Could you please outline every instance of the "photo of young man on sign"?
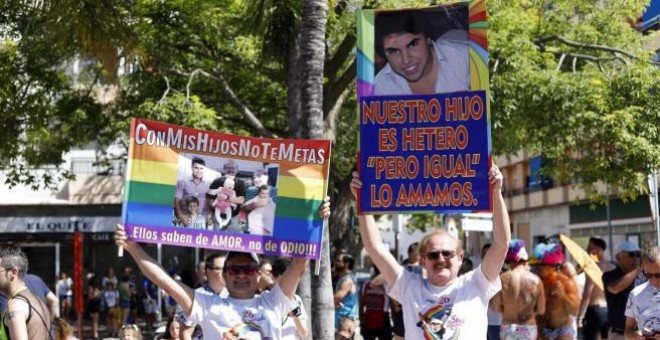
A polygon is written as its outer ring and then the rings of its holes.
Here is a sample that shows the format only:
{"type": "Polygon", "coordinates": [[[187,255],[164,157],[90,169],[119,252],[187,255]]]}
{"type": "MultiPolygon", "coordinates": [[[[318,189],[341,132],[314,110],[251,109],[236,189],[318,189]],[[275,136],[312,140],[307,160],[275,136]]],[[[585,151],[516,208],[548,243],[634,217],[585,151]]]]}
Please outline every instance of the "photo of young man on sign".
{"type": "Polygon", "coordinates": [[[376,70],[374,95],[435,94],[470,90],[468,19],[468,9],[465,3],[421,9],[390,11],[376,11],[375,16],[375,45],[376,53],[375,70],[376,70]]]}

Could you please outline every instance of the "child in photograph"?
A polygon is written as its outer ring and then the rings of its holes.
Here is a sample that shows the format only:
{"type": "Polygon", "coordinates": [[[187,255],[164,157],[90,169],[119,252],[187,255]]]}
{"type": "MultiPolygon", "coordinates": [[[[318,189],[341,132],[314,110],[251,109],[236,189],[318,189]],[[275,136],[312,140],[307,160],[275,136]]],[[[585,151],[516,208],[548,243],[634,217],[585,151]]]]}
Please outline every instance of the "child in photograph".
{"type": "Polygon", "coordinates": [[[273,222],[275,209],[275,205],[270,195],[270,187],[267,185],[261,185],[257,196],[247,201],[244,205],[245,209],[249,211],[248,216],[249,233],[259,235],[272,235],[273,231],[273,222]]]}
{"type": "Polygon", "coordinates": [[[211,195],[218,195],[212,204],[215,208],[215,218],[218,223],[223,229],[230,223],[232,216],[232,207],[236,206],[230,202],[230,199],[236,197],[236,192],[234,189],[235,181],[231,178],[226,178],[224,182],[222,187],[214,190],[210,190],[209,193],[211,195]],[[223,201],[219,196],[221,194],[227,197],[223,201]],[[224,218],[222,217],[224,214],[224,218]]]}
{"type": "Polygon", "coordinates": [[[190,221],[190,225],[183,225],[186,227],[197,229],[206,229],[206,217],[200,214],[200,204],[198,198],[193,196],[191,196],[186,199],[186,204],[187,212],[185,216],[190,221]]]}

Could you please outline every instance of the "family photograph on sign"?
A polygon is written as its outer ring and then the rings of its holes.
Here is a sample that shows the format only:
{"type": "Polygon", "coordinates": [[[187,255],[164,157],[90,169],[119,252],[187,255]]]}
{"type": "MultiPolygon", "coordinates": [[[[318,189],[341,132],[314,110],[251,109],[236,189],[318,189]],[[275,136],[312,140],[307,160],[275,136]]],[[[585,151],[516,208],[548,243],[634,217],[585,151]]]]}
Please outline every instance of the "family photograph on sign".
{"type": "Polygon", "coordinates": [[[173,210],[172,226],[179,227],[259,235],[273,235],[273,230],[277,197],[277,184],[278,166],[265,163],[218,157],[189,154],[180,154],[179,159],[179,168],[173,210]]]}
{"type": "Polygon", "coordinates": [[[330,155],[330,140],[295,140],[258,138],[207,131],[142,119],[133,119],[131,128],[128,169],[122,220],[128,236],[134,241],[226,250],[247,251],[264,254],[318,258],[324,221],[317,212],[326,197],[330,155]]]}

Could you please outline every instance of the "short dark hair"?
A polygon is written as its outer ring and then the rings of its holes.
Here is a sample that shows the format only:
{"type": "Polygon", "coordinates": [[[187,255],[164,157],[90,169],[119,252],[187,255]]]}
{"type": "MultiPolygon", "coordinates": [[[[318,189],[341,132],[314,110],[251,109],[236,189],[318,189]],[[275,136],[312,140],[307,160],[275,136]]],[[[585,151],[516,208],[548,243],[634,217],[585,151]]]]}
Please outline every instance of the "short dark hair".
{"type": "Polygon", "coordinates": [[[281,276],[286,270],[291,262],[290,259],[282,257],[278,257],[280,258],[275,259],[272,264],[272,274],[274,278],[277,278],[281,276]]]}
{"type": "Polygon", "coordinates": [[[347,264],[347,266],[349,270],[353,270],[355,265],[355,260],[353,256],[348,254],[344,254],[342,258],[343,263],[347,264]]]}
{"type": "Polygon", "coordinates": [[[415,242],[410,245],[409,246],[407,251],[409,255],[413,252],[418,252],[419,250],[419,242],[415,242]]]}
{"type": "Polygon", "coordinates": [[[192,165],[194,166],[196,164],[200,164],[204,166],[205,166],[205,162],[204,159],[203,159],[199,157],[194,157],[192,160],[192,165]]]}
{"type": "Polygon", "coordinates": [[[221,252],[214,252],[207,256],[205,259],[206,266],[205,269],[214,267],[214,261],[219,258],[225,257],[226,255],[225,253],[221,252]]]}
{"type": "Polygon", "coordinates": [[[419,20],[419,15],[414,11],[404,10],[402,11],[390,11],[378,12],[375,18],[375,45],[376,51],[379,55],[384,56],[384,52],[382,39],[391,34],[402,33],[418,34],[422,33],[428,37],[429,26],[427,20],[419,20]]]}
{"type": "Polygon", "coordinates": [[[186,198],[185,202],[186,206],[193,202],[197,203],[199,206],[199,201],[197,197],[193,196],[190,196],[186,198]]]}
{"type": "Polygon", "coordinates": [[[602,249],[602,250],[606,250],[607,248],[606,242],[603,239],[595,237],[590,237],[589,239],[589,243],[591,243],[596,246],[602,249]]]}

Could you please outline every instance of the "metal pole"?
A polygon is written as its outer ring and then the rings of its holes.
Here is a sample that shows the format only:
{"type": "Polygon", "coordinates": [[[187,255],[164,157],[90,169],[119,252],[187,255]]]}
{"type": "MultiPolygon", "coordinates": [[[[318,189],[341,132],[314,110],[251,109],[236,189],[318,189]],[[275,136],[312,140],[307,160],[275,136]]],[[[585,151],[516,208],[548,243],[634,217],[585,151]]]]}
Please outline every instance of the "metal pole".
{"type": "Polygon", "coordinates": [[[400,262],[400,241],[401,223],[400,216],[398,213],[393,215],[393,225],[395,236],[395,250],[396,258],[397,262],[400,262]]]}
{"type": "Polygon", "coordinates": [[[608,227],[608,234],[609,240],[608,238],[610,260],[614,260],[613,243],[613,238],[612,233],[613,233],[611,221],[610,206],[610,189],[609,184],[607,184],[606,203],[606,215],[608,227]]]}
{"type": "MultiPolygon", "coordinates": [[[[162,301],[161,297],[162,295],[160,287],[158,287],[157,292],[158,297],[157,301],[158,311],[157,316],[157,320],[158,322],[162,322],[162,301]]],[[[157,246],[157,261],[162,267],[162,244],[158,243],[157,246]]]]}
{"type": "MultiPolygon", "coordinates": [[[[58,243],[55,243],[55,272],[56,280],[58,280],[60,275],[61,270],[60,265],[61,267],[60,259],[61,261],[61,250],[60,246],[61,246],[60,242],[56,242],[58,243]]],[[[58,293],[60,292],[55,292],[58,293]]]]}

